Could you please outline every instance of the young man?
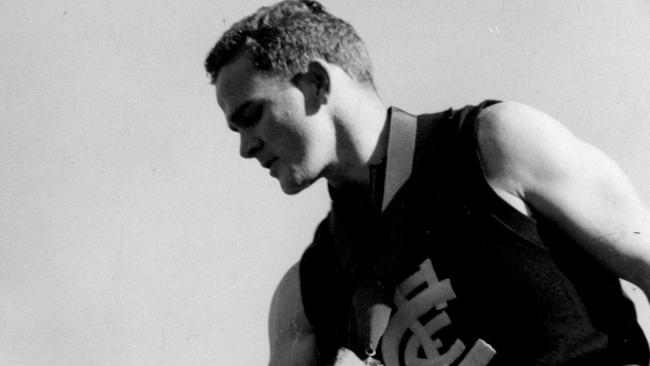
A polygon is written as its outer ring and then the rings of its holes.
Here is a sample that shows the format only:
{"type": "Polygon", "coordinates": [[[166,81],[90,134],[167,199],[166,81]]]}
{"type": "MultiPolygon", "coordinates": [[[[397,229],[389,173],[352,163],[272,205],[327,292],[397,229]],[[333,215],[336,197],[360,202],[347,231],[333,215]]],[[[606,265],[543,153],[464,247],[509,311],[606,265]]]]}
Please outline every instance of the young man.
{"type": "Polygon", "coordinates": [[[290,0],[260,10],[232,26],[213,48],[205,63],[230,128],[241,135],[241,157],[255,158],[277,178],[285,194],[296,194],[320,178],[328,179],[333,206],[301,260],[288,271],[275,292],[270,315],[271,365],[333,364],[357,356],[368,364],[403,365],[617,365],[649,363],[648,345],[635,319],[634,307],[621,291],[618,277],[630,280],[650,296],[650,216],[622,172],[607,156],[569,133],[559,122],[532,108],[512,102],[486,101],[478,105],[416,117],[383,105],[374,88],[370,60],[361,40],[350,25],[325,11],[318,2],[290,0]]]}

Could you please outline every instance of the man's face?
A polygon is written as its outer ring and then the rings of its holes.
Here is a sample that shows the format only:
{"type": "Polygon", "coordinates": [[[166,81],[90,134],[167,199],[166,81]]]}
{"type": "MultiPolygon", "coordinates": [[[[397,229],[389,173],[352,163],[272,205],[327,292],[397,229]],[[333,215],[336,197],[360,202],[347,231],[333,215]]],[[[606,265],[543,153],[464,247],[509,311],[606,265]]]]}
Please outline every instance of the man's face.
{"type": "Polygon", "coordinates": [[[216,86],[218,102],[225,114],[230,128],[240,134],[240,155],[245,158],[256,158],[262,166],[269,169],[272,176],[278,179],[284,192],[288,194],[298,193],[323,175],[335,158],[335,138],[334,127],[324,107],[316,108],[308,108],[309,103],[313,103],[311,88],[307,87],[299,88],[291,82],[282,77],[264,75],[255,69],[248,56],[244,55],[237,58],[222,68],[217,79],[216,86]]]}

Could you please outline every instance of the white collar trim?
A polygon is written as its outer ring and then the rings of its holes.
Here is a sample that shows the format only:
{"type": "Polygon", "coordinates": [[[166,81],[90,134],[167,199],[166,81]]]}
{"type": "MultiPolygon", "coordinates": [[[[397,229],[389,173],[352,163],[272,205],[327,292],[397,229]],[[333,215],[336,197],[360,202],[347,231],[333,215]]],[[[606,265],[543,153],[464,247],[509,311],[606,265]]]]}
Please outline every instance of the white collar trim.
{"type": "Polygon", "coordinates": [[[391,117],[387,153],[386,171],[384,181],[384,189],[382,201],[382,212],[386,209],[396,194],[408,179],[412,173],[417,129],[416,117],[391,106],[391,117]]]}

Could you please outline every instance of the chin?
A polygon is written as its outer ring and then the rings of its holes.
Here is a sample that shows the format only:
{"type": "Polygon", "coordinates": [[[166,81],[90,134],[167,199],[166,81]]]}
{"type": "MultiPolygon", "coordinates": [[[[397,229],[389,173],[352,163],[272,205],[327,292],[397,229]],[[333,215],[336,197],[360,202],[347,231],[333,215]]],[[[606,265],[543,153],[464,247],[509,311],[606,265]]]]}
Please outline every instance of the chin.
{"type": "Polygon", "coordinates": [[[288,195],[294,195],[299,193],[310,186],[313,182],[314,181],[292,182],[283,182],[281,179],[280,182],[281,188],[284,193],[288,195]]]}
{"type": "Polygon", "coordinates": [[[281,188],[284,193],[288,195],[294,195],[299,193],[303,190],[309,186],[310,185],[300,186],[292,186],[288,187],[284,185],[281,184],[281,188]]]}

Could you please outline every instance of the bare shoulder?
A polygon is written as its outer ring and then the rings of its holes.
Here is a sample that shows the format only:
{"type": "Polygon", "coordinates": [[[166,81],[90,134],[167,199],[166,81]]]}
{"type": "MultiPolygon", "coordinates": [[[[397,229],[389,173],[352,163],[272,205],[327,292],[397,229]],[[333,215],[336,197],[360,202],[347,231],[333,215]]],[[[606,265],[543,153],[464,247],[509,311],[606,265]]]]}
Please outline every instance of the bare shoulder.
{"type": "Polygon", "coordinates": [[[275,290],[271,304],[269,331],[271,338],[278,335],[273,332],[287,327],[300,326],[302,331],[311,330],[311,326],[308,321],[304,312],[301,293],[300,284],[299,263],[295,263],[287,272],[283,277],[275,290]]]}
{"type": "Polygon", "coordinates": [[[302,300],[300,284],[299,263],[295,263],[286,273],[278,285],[272,299],[269,317],[269,337],[271,350],[270,365],[311,365],[315,359],[315,338],[312,327],[305,314],[302,300]]]}
{"type": "Polygon", "coordinates": [[[538,109],[516,102],[502,102],[486,108],[479,113],[478,139],[481,148],[491,148],[505,153],[514,151],[519,153],[534,149],[556,148],[568,148],[577,141],[567,128],[554,118],[538,109]]]}
{"type": "Polygon", "coordinates": [[[626,175],[613,160],[597,148],[573,135],[559,122],[547,115],[530,107],[515,103],[503,103],[486,108],[478,117],[478,142],[481,159],[487,181],[495,191],[504,197],[515,197],[555,224],[605,266],[617,275],[638,285],[650,297],[650,214],[626,175]]]}
{"type": "Polygon", "coordinates": [[[481,160],[488,182],[497,191],[501,189],[516,197],[524,198],[527,185],[543,182],[543,178],[548,178],[563,171],[557,168],[567,156],[576,156],[576,149],[583,149],[582,144],[570,131],[554,118],[544,112],[523,104],[514,102],[504,102],[490,106],[482,111],[478,117],[478,133],[477,137],[481,160]]]}

